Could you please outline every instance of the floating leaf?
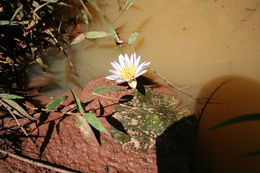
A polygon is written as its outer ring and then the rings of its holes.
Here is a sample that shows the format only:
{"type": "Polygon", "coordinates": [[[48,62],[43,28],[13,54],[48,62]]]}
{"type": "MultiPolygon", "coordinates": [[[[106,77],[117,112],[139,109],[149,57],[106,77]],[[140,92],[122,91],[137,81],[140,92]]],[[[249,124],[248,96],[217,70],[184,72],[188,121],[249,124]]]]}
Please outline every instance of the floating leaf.
{"type": "Polygon", "coordinates": [[[257,114],[250,114],[244,115],[237,117],[231,119],[221,123],[209,129],[208,130],[208,131],[222,127],[230,125],[244,122],[251,121],[259,121],[260,119],[260,113],[255,113],[257,114]]]}
{"type": "Polygon", "coordinates": [[[90,113],[85,113],[83,114],[83,118],[85,118],[89,123],[90,124],[95,128],[98,130],[107,134],[109,134],[107,130],[105,129],[103,125],[97,117],[93,114],[89,112],[90,113]]]}
{"type": "Polygon", "coordinates": [[[136,41],[139,35],[139,32],[135,32],[131,33],[131,35],[128,39],[128,43],[129,45],[133,45],[136,41]]]}
{"type": "Polygon", "coordinates": [[[76,37],[75,37],[71,43],[71,45],[77,44],[83,41],[84,39],[85,41],[85,37],[86,38],[84,33],[83,33],[81,34],[80,34],[76,37]]]}
{"type": "Polygon", "coordinates": [[[56,98],[51,101],[51,102],[47,104],[46,108],[49,110],[53,110],[57,107],[61,105],[66,99],[67,101],[68,96],[62,96],[57,98],[56,98]]]}
{"type": "Polygon", "coordinates": [[[81,116],[77,116],[76,118],[76,122],[78,126],[85,136],[86,135],[88,137],[90,135],[91,129],[86,119],[81,116]]]}
{"type": "Polygon", "coordinates": [[[123,7],[122,10],[127,10],[134,2],[134,0],[127,0],[127,1],[123,7]]]}
{"type": "Polygon", "coordinates": [[[37,120],[35,118],[31,116],[18,104],[14,101],[13,100],[3,99],[3,101],[9,105],[11,107],[17,111],[18,111],[18,114],[19,112],[22,116],[26,117],[31,120],[37,120]]]}
{"type": "Polygon", "coordinates": [[[81,103],[79,98],[75,95],[71,89],[70,90],[73,96],[75,102],[77,106],[78,111],[82,114],[85,113],[84,109],[81,103]]]}
{"type": "Polygon", "coordinates": [[[0,96],[2,99],[22,99],[23,97],[17,95],[4,93],[1,93],[0,96]]]}
{"type": "Polygon", "coordinates": [[[100,86],[95,88],[94,87],[93,92],[96,94],[101,94],[110,92],[115,91],[121,91],[123,90],[113,86],[100,86]]]}
{"type": "Polygon", "coordinates": [[[99,31],[92,31],[90,32],[85,33],[85,37],[89,39],[94,39],[107,37],[113,35],[110,33],[99,31]]]}

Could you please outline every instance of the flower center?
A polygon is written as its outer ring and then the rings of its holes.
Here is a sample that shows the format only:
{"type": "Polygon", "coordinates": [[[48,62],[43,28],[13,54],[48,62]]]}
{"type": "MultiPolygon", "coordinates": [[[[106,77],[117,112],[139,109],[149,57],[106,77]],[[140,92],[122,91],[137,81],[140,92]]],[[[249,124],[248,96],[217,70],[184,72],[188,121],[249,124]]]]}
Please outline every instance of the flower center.
{"type": "Polygon", "coordinates": [[[134,77],[136,74],[136,68],[129,66],[125,66],[120,72],[122,78],[126,79],[130,79],[134,77]]]}

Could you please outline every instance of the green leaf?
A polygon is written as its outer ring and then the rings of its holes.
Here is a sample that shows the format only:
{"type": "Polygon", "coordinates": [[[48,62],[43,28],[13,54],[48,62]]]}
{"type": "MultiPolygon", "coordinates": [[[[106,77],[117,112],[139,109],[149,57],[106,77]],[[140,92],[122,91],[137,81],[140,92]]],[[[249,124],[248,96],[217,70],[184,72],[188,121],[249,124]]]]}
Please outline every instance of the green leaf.
{"type": "Polygon", "coordinates": [[[136,41],[139,35],[139,32],[135,32],[131,33],[131,35],[128,39],[128,43],[129,45],[133,45],[136,41]]]}
{"type": "Polygon", "coordinates": [[[23,7],[23,5],[21,5],[21,6],[17,8],[12,17],[10,21],[11,22],[16,16],[23,7]]]}
{"type": "Polygon", "coordinates": [[[258,156],[260,156],[260,150],[255,150],[257,151],[250,152],[243,155],[245,157],[258,156]]]}
{"type": "Polygon", "coordinates": [[[208,131],[216,129],[222,127],[230,125],[244,122],[251,121],[259,121],[260,119],[260,113],[256,113],[254,114],[250,114],[244,115],[237,117],[231,119],[221,123],[209,129],[208,130],[208,131]]]}
{"type": "Polygon", "coordinates": [[[47,71],[47,67],[44,63],[42,59],[43,58],[38,57],[37,59],[36,57],[36,62],[41,66],[44,71],[47,71]]]}
{"type": "Polygon", "coordinates": [[[95,88],[94,87],[93,92],[96,94],[101,94],[110,92],[115,91],[121,91],[123,90],[113,86],[100,86],[95,88]]]}
{"type": "Polygon", "coordinates": [[[89,123],[90,124],[95,128],[98,130],[107,134],[109,134],[107,130],[105,129],[103,125],[97,117],[93,114],[89,112],[90,113],[85,113],[83,114],[83,118],[85,118],[89,123]]]}
{"type": "Polygon", "coordinates": [[[0,20],[0,25],[17,25],[21,24],[24,25],[29,24],[29,20],[21,21],[11,21],[11,22],[8,20],[0,20]]]}
{"type": "Polygon", "coordinates": [[[83,34],[80,34],[76,37],[75,37],[71,43],[71,45],[77,44],[83,41],[84,39],[85,41],[86,36],[85,38],[85,34],[81,33],[83,34]]]}
{"type": "Polygon", "coordinates": [[[31,116],[18,104],[14,101],[13,100],[3,99],[3,101],[9,105],[11,107],[17,111],[18,111],[18,113],[22,114],[20,115],[26,117],[31,120],[36,120],[35,118],[31,116]]]}
{"type": "Polygon", "coordinates": [[[112,35],[112,36],[116,42],[120,42],[121,41],[114,27],[110,26],[109,27],[108,29],[109,31],[112,35]]]}
{"type": "Polygon", "coordinates": [[[81,17],[84,22],[84,23],[88,24],[89,22],[89,20],[88,15],[84,9],[82,9],[80,10],[81,14],[81,17]]]}
{"type": "Polygon", "coordinates": [[[86,113],[85,112],[85,111],[81,103],[79,98],[75,95],[71,89],[70,90],[73,96],[75,102],[77,106],[78,111],[82,114],[86,113]]]}
{"type": "Polygon", "coordinates": [[[123,7],[122,10],[127,10],[134,2],[134,0],[127,0],[127,1],[123,7]]]}
{"type": "Polygon", "coordinates": [[[108,37],[112,35],[113,34],[105,32],[99,31],[93,31],[85,33],[85,37],[89,39],[94,39],[108,37]]]}
{"type": "Polygon", "coordinates": [[[109,19],[107,17],[103,12],[93,0],[89,0],[87,1],[98,13],[106,19],[109,19]]]}
{"type": "Polygon", "coordinates": [[[76,123],[85,136],[88,136],[86,137],[90,136],[91,129],[88,123],[85,118],[84,118],[81,116],[77,116],[76,119],[76,123]]]}
{"type": "Polygon", "coordinates": [[[47,104],[46,108],[49,110],[53,110],[57,107],[61,105],[66,99],[67,101],[68,96],[62,96],[57,98],[56,98],[51,101],[51,102],[47,104]]]}
{"type": "Polygon", "coordinates": [[[23,97],[17,95],[4,93],[1,93],[0,96],[2,99],[22,99],[23,97]]]}

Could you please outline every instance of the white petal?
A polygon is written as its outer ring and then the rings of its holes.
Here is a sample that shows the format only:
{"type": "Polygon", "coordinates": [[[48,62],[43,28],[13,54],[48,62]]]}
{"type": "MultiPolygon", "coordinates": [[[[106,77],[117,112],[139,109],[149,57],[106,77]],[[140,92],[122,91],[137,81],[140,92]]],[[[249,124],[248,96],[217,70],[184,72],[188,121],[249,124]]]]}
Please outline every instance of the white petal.
{"type": "Polygon", "coordinates": [[[124,56],[120,54],[119,57],[119,62],[122,69],[125,65],[125,57],[124,56]]]}
{"type": "Polygon", "coordinates": [[[128,66],[130,64],[130,60],[127,54],[125,54],[125,61],[128,66]]]}
{"type": "Polygon", "coordinates": [[[114,82],[118,83],[125,82],[125,80],[121,78],[122,79],[118,79],[114,82]]]}
{"type": "Polygon", "coordinates": [[[139,65],[136,71],[137,76],[144,68],[145,62],[143,62],[143,63],[139,65]]]}
{"type": "Polygon", "coordinates": [[[141,56],[139,56],[136,60],[135,58],[134,66],[137,68],[139,64],[141,56]]]}
{"type": "Polygon", "coordinates": [[[133,67],[134,65],[134,57],[135,56],[131,55],[130,62],[130,66],[133,67]]]}
{"type": "Polygon", "coordinates": [[[135,78],[136,78],[142,75],[148,71],[146,70],[141,71],[139,74],[137,74],[135,78]]]}
{"type": "Polygon", "coordinates": [[[113,74],[118,76],[119,74],[120,76],[120,72],[115,70],[109,70],[109,72],[113,73],[113,74]]]}
{"type": "Polygon", "coordinates": [[[121,70],[121,66],[116,62],[111,62],[111,64],[115,70],[120,71],[121,70]]]}
{"type": "Polygon", "coordinates": [[[112,75],[105,77],[106,79],[111,80],[117,80],[118,78],[118,76],[116,75],[112,75]]]}

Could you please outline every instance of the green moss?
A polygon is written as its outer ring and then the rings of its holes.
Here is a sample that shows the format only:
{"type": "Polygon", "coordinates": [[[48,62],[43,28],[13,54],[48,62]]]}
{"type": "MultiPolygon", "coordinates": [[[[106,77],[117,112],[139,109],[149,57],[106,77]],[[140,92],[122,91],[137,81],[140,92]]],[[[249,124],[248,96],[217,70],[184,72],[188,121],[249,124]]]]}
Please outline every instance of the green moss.
{"type": "Polygon", "coordinates": [[[165,129],[175,122],[189,115],[190,115],[190,111],[184,108],[180,111],[176,111],[175,108],[180,104],[179,100],[172,96],[160,93],[147,89],[146,94],[144,95],[138,92],[134,93],[134,98],[130,101],[124,104],[116,106],[116,110],[119,111],[113,117],[117,119],[122,123],[128,134],[126,134],[113,128],[111,132],[116,141],[122,144],[126,147],[129,147],[135,150],[140,150],[145,152],[154,148],[155,141],[156,137],[163,133],[165,129]]]}

